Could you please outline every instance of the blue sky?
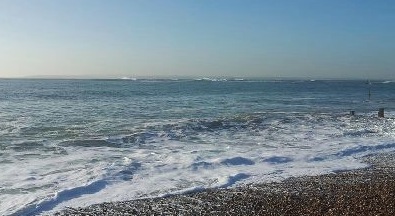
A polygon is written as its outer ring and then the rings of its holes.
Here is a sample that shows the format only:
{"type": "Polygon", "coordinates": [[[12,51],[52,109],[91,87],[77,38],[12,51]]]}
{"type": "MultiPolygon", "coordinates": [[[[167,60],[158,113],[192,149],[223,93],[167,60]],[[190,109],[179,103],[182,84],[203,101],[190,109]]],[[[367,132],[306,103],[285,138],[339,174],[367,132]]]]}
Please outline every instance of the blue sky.
{"type": "Polygon", "coordinates": [[[115,1],[101,0],[70,0],[64,1],[42,0],[0,0],[0,77],[49,76],[61,76],[105,78],[151,76],[234,77],[321,78],[395,79],[395,0],[238,0],[119,0],[115,1]]]}

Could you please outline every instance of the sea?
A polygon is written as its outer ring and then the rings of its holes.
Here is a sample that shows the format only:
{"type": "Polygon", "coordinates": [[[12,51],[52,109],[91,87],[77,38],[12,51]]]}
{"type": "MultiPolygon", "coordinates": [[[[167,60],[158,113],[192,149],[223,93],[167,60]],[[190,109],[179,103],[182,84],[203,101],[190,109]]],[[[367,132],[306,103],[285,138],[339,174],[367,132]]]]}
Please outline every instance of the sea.
{"type": "Polygon", "coordinates": [[[218,79],[202,78],[198,79],[113,79],[109,80],[47,79],[0,79],[0,215],[35,215],[46,214],[69,207],[75,208],[102,202],[130,200],[194,192],[210,188],[224,188],[264,182],[281,181],[290,177],[316,175],[366,167],[361,158],[367,155],[395,151],[395,81],[338,80],[294,80],[218,79]],[[377,111],[384,107],[385,117],[379,119],[377,111]]]}

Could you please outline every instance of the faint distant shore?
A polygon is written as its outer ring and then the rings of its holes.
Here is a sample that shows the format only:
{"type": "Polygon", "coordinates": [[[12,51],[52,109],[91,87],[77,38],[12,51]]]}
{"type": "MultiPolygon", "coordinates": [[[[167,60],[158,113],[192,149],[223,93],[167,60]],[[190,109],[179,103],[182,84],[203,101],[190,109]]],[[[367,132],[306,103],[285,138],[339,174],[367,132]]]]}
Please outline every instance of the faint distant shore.
{"type": "Polygon", "coordinates": [[[269,183],[249,185],[228,189],[211,189],[201,192],[183,195],[176,195],[163,198],[158,198],[96,204],[83,208],[68,208],[63,211],[55,213],[54,215],[395,215],[395,152],[369,156],[364,158],[371,166],[367,168],[317,176],[292,178],[286,180],[280,183],[269,183]]]}

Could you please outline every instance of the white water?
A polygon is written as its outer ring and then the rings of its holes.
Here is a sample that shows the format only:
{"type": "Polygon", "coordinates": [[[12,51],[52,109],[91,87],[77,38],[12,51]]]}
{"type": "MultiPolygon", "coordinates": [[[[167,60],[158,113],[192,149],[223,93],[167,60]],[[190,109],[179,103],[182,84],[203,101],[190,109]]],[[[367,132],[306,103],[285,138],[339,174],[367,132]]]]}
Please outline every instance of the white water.
{"type": "MultiPolygon", "coordinates": [[[[326,114],[313,115],[309,114],[297,114],[293,117],[283,119],[275,118],[254,123],[254,119],[246,124],[251,128],[242,128],[243,124],[235,125],[233,129],[207,131],[194,134],[199,141],[194,142],[186,128],[175,126],[177,130],[158,133],[141,133],[139,139],[145,139],[143,144],[115,148],[110,146],[102,145],[82,146],[75,142],[63,144],[68,154],[34,156],[34,150],[31,156],[22,156],[12,163],[2,163],[3,170],[0,179],[4,186],[0,195],[1,215],[13,214],[22,215],[40,214],[60,210],[67,206],[78,207],[103,202],[116,201],[168,195],[174,193],[180,193],[212,187],[226,187],[255,182],[280,181],[291,176],[314,175],[364,167],[359,158],[364,155],[395,150],[395,120],[391,117],[394,113],[386,113],[389,118],[379,119],[369,114],[364,116],[333,116],[326,114]],[[183,134],[189,138],[183,139],[183,134]]],[[[108,143],[119,144],[122,136],[99,138],[98,144],[104,140],[108,143]]],[[[174,125],[183,125],[176,121],[174,125]]]]}

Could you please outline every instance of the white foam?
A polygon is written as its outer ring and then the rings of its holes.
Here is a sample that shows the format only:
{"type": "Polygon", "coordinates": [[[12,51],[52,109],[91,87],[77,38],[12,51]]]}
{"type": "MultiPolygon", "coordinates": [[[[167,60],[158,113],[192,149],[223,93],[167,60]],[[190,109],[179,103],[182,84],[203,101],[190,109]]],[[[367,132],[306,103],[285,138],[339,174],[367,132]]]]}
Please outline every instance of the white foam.
{"type": "Polygon", "coordinates": [[[125,80],[129,80],[136,81],[137,79],[138,78],[130,77],[123,77],[120,79],[125,80]]]}
{"type": "MultiPolygon", "coordinates": [[[[0,194],[1,203],[0,214],[10,214],[16,212],[20,215],[36,214],[59,210],[67,206],[77,207],[102,202],[144,198],[196,191],[211,187],[231,187],[239,184],[270,181],[279,181],[292,176],[313,175],[364,167],[358,158],[368,154],[395,150],[394,135],[395,122],[391,119],[371,119],[369,125],[363,117],[359,120],[348,116],[334,117],[326,115],[314,116],[308,114],[282,121],[274,119],[263,122],[264,126],[247,130],[219,130],[212,133],[206,132],[194,134],[201,141],[197,142],[176,140],[171,137],[150,135],[142,145],[131,145],[125,148],[112,148],[107,146],[87,148],[79,146],[69,146],[65,147],[69,154],[53,156],[42,159],[33,157],[3,165],[3,172],[0,178],[3,189],[7,188],[10,192],[0,194]]],[[[107,138],[115,142],[120,139],[107,138]]]]}

